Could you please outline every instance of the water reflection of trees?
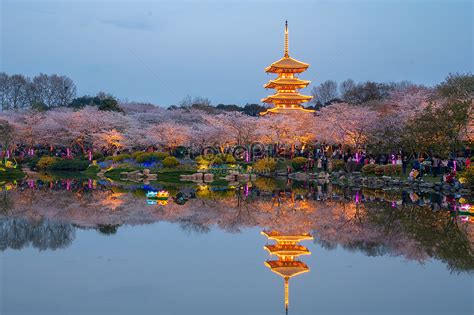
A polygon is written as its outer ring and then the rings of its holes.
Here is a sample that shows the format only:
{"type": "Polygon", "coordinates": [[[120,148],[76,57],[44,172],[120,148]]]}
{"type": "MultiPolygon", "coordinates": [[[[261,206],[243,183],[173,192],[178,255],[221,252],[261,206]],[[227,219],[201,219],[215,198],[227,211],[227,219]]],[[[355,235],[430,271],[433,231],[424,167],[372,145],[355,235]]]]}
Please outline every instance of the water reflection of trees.
{"type": "MultiPolygon", "coordinates": [[[[85,229],[95,229],[104,234],[116,234],[121,225],[136,225],[164,221],[178,224],[183,230],[193,233],[207,233],[213,225],[228,232],[238,232],[245,228],[256,227],[286,232],[298,230],[313,231],[315,242],[328,249],[340,246],[348,250],[359,251],[371,256],[392,255],[422,262],[432,258],[445,262],[452,271],[474,270],[473,256],[474,228],[472,224],[458,222],[443,205],[432,208],[429,203],[404,201],[400,194],[385,193],[386,201],[379,194],[371,196],[369,192],[351,193],[319,187],[302,187],[297,190],[282,188],[272,191],[244,189],[232,191],[214,191],[209,188],[201,188],[184,204],[169,202],[167,206],[147,205],[144,198],[139,195],[116,188],[89,189],[85,191],[67,191],[56,189],[15,190],[8,192],[10,210],[0,213],[1,222],[9,222],[14,219],[20,222],[66,222],[85,229]]],[[[37,234],[44,233],[45,240],[60,236],[61,227],[66,230],[74,228],[68,225],[50,224],[59,231],[53,235],[45,228],[35,230],[37,234]]],[[[17,227],[12,223],[2,223],[2,234],[15,235],[17,227]]],[[[69,244],[73,238],[67,233],[64,244],[69,244]]],[[[25,240],[20,233],[18,240],[25,240]]],[[[15,242],[13,235],[9,242],[15,242]]],[[[34,229],[35,225],[31,225],[29,229],[34,229]]],[[[37,239],[43,238],[38,234],[37,239]]]]}
{"type": "Polygon", "coordinates": [[[21,249],[30,246],[42,250],[53,250],[67,247],[72,243],[75,238],[75,228],[70,224],[64,224],[52,223],[47,220],[31,221],[26,219],[10,218],[12,219],[4,218],[0,220],[0,250],[5,250],[9,248],[14,249],[21,249]]]}

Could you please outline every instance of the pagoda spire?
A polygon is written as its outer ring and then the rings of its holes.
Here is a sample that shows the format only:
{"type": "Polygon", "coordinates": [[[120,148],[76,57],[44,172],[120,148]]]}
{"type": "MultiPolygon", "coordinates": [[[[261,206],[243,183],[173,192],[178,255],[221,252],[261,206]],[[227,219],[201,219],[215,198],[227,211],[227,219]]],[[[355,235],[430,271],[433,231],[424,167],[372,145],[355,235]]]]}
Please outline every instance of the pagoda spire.
{"type": "Polygon", "coordinates": [[[288,27],[288,23],[289,22],[285,21],[285,34],[284,51],[284,57],[289,57],[289,40],[288,27]]]}

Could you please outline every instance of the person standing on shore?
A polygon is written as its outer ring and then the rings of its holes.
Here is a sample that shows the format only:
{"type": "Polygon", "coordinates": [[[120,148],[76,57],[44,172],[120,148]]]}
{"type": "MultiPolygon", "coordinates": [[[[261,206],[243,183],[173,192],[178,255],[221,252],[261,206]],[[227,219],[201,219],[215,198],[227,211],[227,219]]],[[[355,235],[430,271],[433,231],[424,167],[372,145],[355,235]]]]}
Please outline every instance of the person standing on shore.
{"type": "Polygon", "coordinates": [[[408,160],[407,156],[405,156],[407,155],[403,156],[402,162],[402,166],[403,174],[406,175],[407,170],[408,160]]]}

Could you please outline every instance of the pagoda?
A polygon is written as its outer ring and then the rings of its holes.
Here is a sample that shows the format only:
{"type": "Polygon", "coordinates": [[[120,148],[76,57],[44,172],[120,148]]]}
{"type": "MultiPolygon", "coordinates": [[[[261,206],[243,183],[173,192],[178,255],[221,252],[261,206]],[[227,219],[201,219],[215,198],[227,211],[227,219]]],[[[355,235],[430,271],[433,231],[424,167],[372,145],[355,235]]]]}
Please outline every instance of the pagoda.
{"type": "Polygon", "coordinates": [[[303,107],[301,104],[311,100],[312,96],[303,95],[299,93],[299,89],[307,87],[311,82],[307,80],[302,80],[298,78],[298,74],[306,71],[309,66],[309,64],[299,61],[289,56],[288,24],[286,20],[285,26],[284,57],[273,63],[264,70],[268,73],[273,73],[278,74],[277,78],[268,82],[264,87],[276,90],[275,94],[270,95],[260,101],[274,105],[274,107],[260,114],[263,115],[270,113],[280,113],[295,110],[307,112],[314,112],[314,110],[310,110],[303,107]]]}
{"type": "Polygon", "coordinates": [[[302,255],[309,255],[312,253],[305,247],[298,244],[300,242],[304,240],[312,240],[313,238],[310,234],[306,233],[300,234],[287,234],[276,231],[262,231],[262,235],[266,236],[269,240],[274,240],[277,244],[265,245],[264,247],[270,254],[278,257],[278,260],[270,260],[265,262],[265,265],[273,272],[284,278],[284,301],[286,314],[288,314],[289,302],[289,279],[300,274],[305,273],[310,271],[309,267],[303,262],[298,260],[297,258],[302,255]]]}

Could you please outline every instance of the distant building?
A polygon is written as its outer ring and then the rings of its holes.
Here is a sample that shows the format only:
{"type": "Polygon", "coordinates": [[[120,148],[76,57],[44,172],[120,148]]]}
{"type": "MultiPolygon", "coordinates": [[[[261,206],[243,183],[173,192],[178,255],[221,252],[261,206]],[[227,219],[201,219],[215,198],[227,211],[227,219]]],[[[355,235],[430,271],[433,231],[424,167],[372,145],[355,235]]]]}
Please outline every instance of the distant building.
{"type": "Polygon", "coordinates": [[[309,66],[309,64],[301,62],[289,56],[288,41],[288,24],[286,21],[285,26],[285,34],[284,57],[273,63],[264,70],[268,73],[274,73],[278,74],[278,78],[269,81],[264,87],[277,90],[274,94],[262,99],[262,102],[273,104],[274,107],[260,114],[263,115],[270,113],[276,113],[297,110],[309,112],[314,112],[314,110],[304,108],[301,104],[311,100],[312,96],[303,95],[299,93],[299,89],[307,87],[311,82],[307,80],[302,80],[297,77],[298,74],[306,71],[309,66]]]}

